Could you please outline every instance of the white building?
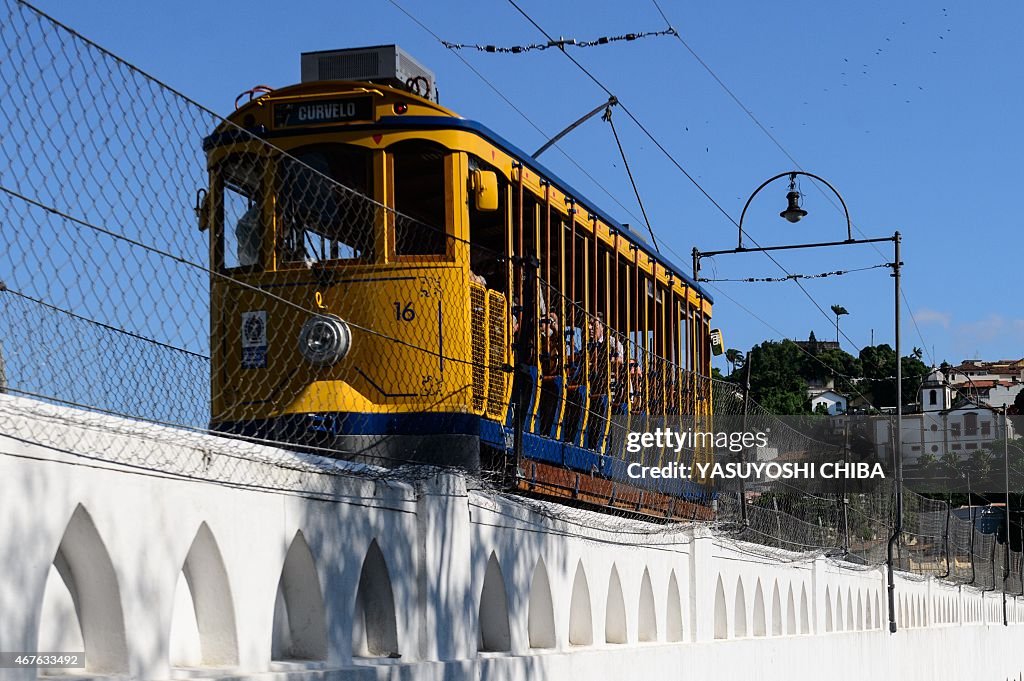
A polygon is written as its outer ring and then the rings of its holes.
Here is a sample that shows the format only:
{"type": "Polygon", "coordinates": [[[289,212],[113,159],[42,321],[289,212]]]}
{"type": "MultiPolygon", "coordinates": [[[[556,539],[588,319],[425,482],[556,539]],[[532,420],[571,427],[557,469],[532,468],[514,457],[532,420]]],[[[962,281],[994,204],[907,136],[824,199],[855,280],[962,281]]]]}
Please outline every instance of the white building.
{"type": "Polygon", "coordinates": [[[825,405],[829,416],[835,416],[839,414],[846,414],[848,406],[848,397],[830,388],[821,389],[819,388],[808,388],[812,413],[816,411],[819,405],[825,405]]]}
{"type": "MultiPolygon", "coordinates": [[[[924,454],[928,454],[940,460],[949,452],[964,460],[993,441],[1013,436],[1012,422],[992,407],[974,402],[966,402],[954,408],[952,404],[952,391],[940,370],[934,368],[922,383],[919,396],[920,409],[918,413],[904,414],[902,422],[902,449],[904,465],[914,466],[924,454]]],[[[891,457],[891,420],[886,417],[875,420],[873,437],[879,457],[891,457]]]]}
{"type": "Polygon", "coordinates": [[[1024,359],[1012,360],[985,361],[976,359],[967,359],[957,366],[951,368],[949,372],[949,381],[955,384],[961,384],[989,380],[1002,380],[1020,383],[1024,381],[1024,359]]]}

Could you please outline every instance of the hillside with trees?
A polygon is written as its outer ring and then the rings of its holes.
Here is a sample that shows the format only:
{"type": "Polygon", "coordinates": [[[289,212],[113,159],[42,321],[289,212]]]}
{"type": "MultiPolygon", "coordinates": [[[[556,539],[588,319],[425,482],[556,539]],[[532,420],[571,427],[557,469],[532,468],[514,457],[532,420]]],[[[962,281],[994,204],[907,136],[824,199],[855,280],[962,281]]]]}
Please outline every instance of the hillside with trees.
{"type": "MultiPolygon", "coordinates": [[[[751,362],[751,397],[774,414],[811,414],[807,387],[825,385],[831,382],[835,390],[849,396],[851,409],[868,411],[896,407],[896,353],[888,344],[864,347],[856,357],[830,343],[818,343],[812,331],[808,341],[799,344],[789,340],[763,342],[746,354],[733,350],[726,352],[731,371],[726,378],[739,384],[744,383],[747,362],[751,362]]],[[[902,358],[904,406],[916,402],[921,382],[930,370],[921,360],[921,351],[915,348],[913,353],[902,358]]]]}

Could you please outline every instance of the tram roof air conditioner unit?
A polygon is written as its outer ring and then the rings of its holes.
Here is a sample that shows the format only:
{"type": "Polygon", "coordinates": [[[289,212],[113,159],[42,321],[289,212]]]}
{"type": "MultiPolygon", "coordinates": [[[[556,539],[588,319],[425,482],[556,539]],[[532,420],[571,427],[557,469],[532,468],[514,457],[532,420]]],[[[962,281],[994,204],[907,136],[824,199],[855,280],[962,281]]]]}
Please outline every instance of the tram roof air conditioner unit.
{"type": "Polygon", "coordinates": [[[328,80],[348,80],[372,82],[408,90],[434,101],[438,101],[435,75],[398,46],[393,44],[377,46],[301,53],[301,79],[302,83],[328,80]]]}

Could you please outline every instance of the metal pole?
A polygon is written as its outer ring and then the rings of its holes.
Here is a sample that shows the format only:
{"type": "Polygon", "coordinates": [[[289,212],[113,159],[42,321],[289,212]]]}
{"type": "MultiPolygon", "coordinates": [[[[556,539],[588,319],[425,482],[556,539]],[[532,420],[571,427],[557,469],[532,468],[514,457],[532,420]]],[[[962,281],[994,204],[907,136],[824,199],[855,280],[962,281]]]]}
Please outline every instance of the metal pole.
{"type": "Polygon", "coordinates": [[[900,232],[896,231],[893,237],[895,259],[893,264],[894,290],[896,374],[897,389],[896,394],[897,405],[896,432],[893,440],[895,461],[895,480],[896,514],[892,535],[889,540],[887,550],[888,603],[889,609],[889,631],[894,634],[897,630],[895,606],[895,590],[893,558],[893,550],[902,533],[903,510],[902,471],[903,466],[901,441],[902,437],[902,375],[900,321],[901,314],[900,301],[901,297],[900,278],[901,256],[900,252],[901,238],[900,232]]]}
{"type": "MultiPolygon", "coordinates": [[[[746,357],[746,373],[743,391],[743,405],[742,428],[743,433],[747,433],[747,425],[749,401],[749,395],[751,383],[751,377],[752,355],[753,347],[746,357]]],[[[748,526],[747,504],[744,479],[742,475],[739,478],[741,502],[741,517],[744,527],[748,526]]],[[[746,463],[746,448],[741,453],[741,463],[746,463]]]]}
{"type": "Polygon", "coordinates": [[[969,541],[969,550],[971,569],[971,585],[976,581],[976,569],[974,547],[975,531],[975,521],[974,506],[972,500],[972,495],[969,470],[967,473],[968,497],[968,503],[971,522],[971,531],[969,541]]]}
{"type": "Polygon", "coordinates": [[[1004,509],[1004,521],[1006,526],[1005,541],[1002,594],[1003,622],[1004,626],[1008,626],[1008,620],[1006,596],[1006,587],[1010,572],[1010,529],[1009,525],[1010,515],[1010,505],[1009,460],[1007,413],[1007,405],[1003,405],[1004,444],[1004,467],[1006,503],[1004,509]]]}
{"type": "MultiPolygon", "coordinates": [[[[847,482],[845,476],[842,480],[841,507],[843,530],[843,547],[844,555],[848,555],[850,547],[849,532],[848,508],[847,482]]],[[[844,417],[844,447],[843,451],[844,465],[844,471],[849,463],[849,414],[844,417]]]]}
{"type": "Polygon", "coordinates": [[[949,533],[951,513],[951,501],[947,503],[946,510],[947,512],[945,520],[943,535],[943,554],[945,558],[946,566],[946,572],[938,577],[941,579],[949,578],[951,571],[950,546],[949,537],[949,533]]]}

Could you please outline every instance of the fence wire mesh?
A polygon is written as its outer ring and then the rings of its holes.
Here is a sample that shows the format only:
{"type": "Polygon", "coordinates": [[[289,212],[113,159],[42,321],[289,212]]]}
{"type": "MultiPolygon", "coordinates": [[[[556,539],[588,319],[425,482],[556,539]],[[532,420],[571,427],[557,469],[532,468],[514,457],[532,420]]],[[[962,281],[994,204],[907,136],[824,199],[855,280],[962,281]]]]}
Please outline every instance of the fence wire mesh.
{"type": "MultiPolygon", "coordinates": [[[[22,2],[0,0],[0,78],[5,90],[0,106],[5,125],[0,153],[0,211],[5,215],[0,273],[0,391],[35,401],[32,440],[60,452],[157,473],[334,498],[371,498],[372,492],[338,488],[339,477],[370,485],[408,482],[436,474],[436,468],[410,465],[438,449],[427,436],[389,451],[396,428],[448,434],[466,413],[482,416],[501,429],[494,460],[476,469],[470,484],[499,491],[529,475],[527,460],[508,461],[518,381],[534,382],[526,433],[572,445],[571,452],[597,467],[564,475],[563,493],[588,475],[607,483],[615,513],[649,521],[660,511],[665,521],[633,524],[630,531],[659,542],[690,520],[712,522],[720,540],[790,561],[828,554],[865,566],[885,563],[897,512],[891,484],[869,491],[807,492],[778,481],[749,488],[657,481],[622,496],[623,471],[632,462],[693,465],[707,455],[699,446],[630,455],[624,446],[630,434],[660,418],[686,416],[707,427],[715,419],[740,419],[748,430],[771,431],[774,450],[835,457],[842,447],[798,430],[745,396],[739,385],[703,376],[666,344],[659,350],[609,303],[604,312],[539,271],[535,292],[524,295],[523,272],[494,242],[457,238],[444,226],[444,157],[431,145],[405,141],[395,147],[394,180],[419,186],[422,200],[386,205],[374,199],[372,156],[357,145],[335,152],[318,145],[287,151],[213,113],[22,2]],[[98,455],[84,441],[53,440],[47,426],[69,414],[39,402],[76,408],[75,425],[115,433],[118,445],[98,455]],[[330,403],[345,403],[345,417],[324,415],[330,403]],[[365,394],[375,394],[376,413],[366,414],[365,394]],[[516,373],[516,359],[525,359],[534,372],[516,373]],[[271,283],[263,275],[271,263],[281,276],[271,283]],[[330,361],[341,346],[349,352],[343,364],[330,361]]],[[[1021,593],[1022,558],[941,501],[903,490],[903,522],[893,561],[900,570],[1021,593]]],[[[522,499],[528,508],[570,521],[596,522],[569,497],[565,505],[522,499]]],[[[0,424],[25,414],[27,400],[3,401],[0,424]]],[[[482,235],[504,227],[475,214],[482,235]]],[[[621,521],[609,517],[608,530],[623,531],[621,521]]]]}

